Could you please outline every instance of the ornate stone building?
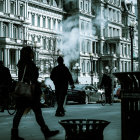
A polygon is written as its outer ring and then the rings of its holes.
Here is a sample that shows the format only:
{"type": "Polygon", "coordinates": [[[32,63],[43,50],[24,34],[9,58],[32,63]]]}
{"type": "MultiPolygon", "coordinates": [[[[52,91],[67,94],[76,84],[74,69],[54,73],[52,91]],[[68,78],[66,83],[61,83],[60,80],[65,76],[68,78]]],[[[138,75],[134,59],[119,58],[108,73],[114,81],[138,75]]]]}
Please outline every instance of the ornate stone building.
{"type": "MultiPolygon", "coordinates": [[[[56,64],[56,59],[59,54],[64,55],[65,61],[69,65],[74,78],[76,81],[77,75],[80,83],[94,84],[97,85],[103,72],[105,67],[109,66],[112,71],[131,71],[131,44],[128,25],[133,21],[136,21],[136,16],[134,10],[133,3],[128,3],[124,0],[1,0],[0,3],[0,60],[4,60],[4,65],[10,68],[13,78],[17,77],[16,65],[20,57],[19,51],[24,46],[29,45],[36,51],[36,63],[40,69],[40,80],[47,78],[49,76],[51,68],[56,64]],[[76,63],[80,64],[75,66],[76,63]]],[[[135,29],[133,51],[134,49],[134,70],[137,70],[138,65],[137,61],[138,53],[138,40],[137,25],[135,29]]]]}
{"type": "Polygon", "coordinates": [[[11,73],[14,78],[18,76],[17,75],[16,65],[19,59],[20,55],[20,53],[19,52],[22,47],[24,43],[24,40],[26,40],[27,33],[28,27],[27,29],[28,23],[28,5],[27,0],[1,0],[0,3],[0,60],[2,60],[4,61],[4,65],[10,69],[11,71],[11,73]]]}
{"type": "Polygon", "coordinates": [[[49,73],[52,66],[53,67],[55,65],[56,59],[59,54],[58,45],[59,41],[61,41],[62,29],[62,22],[64,13],[63,8],[63,4],[62,0],[52,0],[54,1],[48,0],[41,1],[39,0],[29,0],[28,5],[28,17],[29,21],[28,30],[27,40],[30,40],[32,44],[32,46],[35,50],[36,54],[36,62],[37,64],[40,68],[40,78],[45,79],[45,77],[49,77],[49,73]]]}

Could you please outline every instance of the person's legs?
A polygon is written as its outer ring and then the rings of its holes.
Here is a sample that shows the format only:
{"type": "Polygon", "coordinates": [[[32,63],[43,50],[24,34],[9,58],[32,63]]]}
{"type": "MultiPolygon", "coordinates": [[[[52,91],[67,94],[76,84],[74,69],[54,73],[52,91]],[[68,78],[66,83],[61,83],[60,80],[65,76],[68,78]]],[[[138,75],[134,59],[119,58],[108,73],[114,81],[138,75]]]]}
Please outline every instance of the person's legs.
{"type": "Polygon", "coordinates": [[[63,106],[64,104],[65,99],[66,91],[62,90],[58,90],[56,91],[56,95],[57,105],[56,116],[64,116],[65,115],[65,111],[63,106]]]}
{"type": "Polygon", "coordinates": [[[55,135],[59,133],[59,130],[50,131],[50,130],[47,125],[46,125],[42,115],[42,112],[40,106],[36,104],[35,103],[32,107],[33,111],[34,111],[37,123],[40,125],[42,133],[43,133],[46,140],[47,140],[47,138],[55,135]]]}
{"type": "Polygon", "coordinates": [[[111,89],[107,89],[105,92],[106,100],[106,102],[110,104],[111,102],[111,89]]]}
{"type": "Polygon", "coordinates": [[[0,110],[1,108],[0,112],[4,112],[4,99],[2,95],[0,95],[0,110]]]}
{"type": "Polygon", "coordinates": [[[14,117],[13,122],[13,127],[11,131],[11,140],[24,140],[24,139],[18,136],[18,128],[20,121],[25,109],[24,107],[20,107],[22,108],[17,108],[17,111],[14,117]]]}

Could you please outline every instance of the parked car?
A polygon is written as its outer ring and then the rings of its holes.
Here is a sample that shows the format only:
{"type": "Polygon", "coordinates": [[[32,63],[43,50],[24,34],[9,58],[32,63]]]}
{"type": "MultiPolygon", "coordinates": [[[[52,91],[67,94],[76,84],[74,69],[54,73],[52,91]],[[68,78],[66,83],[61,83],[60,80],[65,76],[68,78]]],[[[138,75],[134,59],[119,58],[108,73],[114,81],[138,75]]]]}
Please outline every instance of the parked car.
{"type": "Polygon", "coordinates": [[[100,90],[95,86],[84,84],[77,84],[73,90],[70,88],[68,90],[67,96],[67,100],[65,101],[69,102],[67,101],[72,101],[84,104],[87,104],[91,102],[96,102],[100,100],[101,96],[101,94],[105,91],[101,90],[100,90]]]}
{"type": "Polygon", "coordinates": [[[122,85],[118,85],[115,89],[114,87],[113,95],[114,93],[114,96],[119,98],[120,100],[121,96],[120,94],[121,86],[122,85]]]}

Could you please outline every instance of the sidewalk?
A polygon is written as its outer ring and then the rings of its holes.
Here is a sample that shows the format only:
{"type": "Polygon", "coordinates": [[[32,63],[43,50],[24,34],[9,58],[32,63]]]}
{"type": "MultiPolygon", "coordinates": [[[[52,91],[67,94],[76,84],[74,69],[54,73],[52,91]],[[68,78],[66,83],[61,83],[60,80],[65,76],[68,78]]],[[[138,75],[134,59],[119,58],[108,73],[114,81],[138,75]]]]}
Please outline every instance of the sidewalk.
{"type": "MultiPolygon", "coordinates": [[[[42,109],[43,115],[44,118],[46,123],[51,130],[53,129],[57,129],[60,130],[60,133],[54,137],[49,138],[48,140],[65,140],[65,131],[62,126],[58,123],[59,120],[68,119],[82,119],[86,118],[93,119],[98,119],[110,121],[111,123],[105,128],[104,133],[104,140],[121,140],[120,129],[120,103],[116,103],[112,106],[106,105],[107,106],[102,106],[99,104],[79,105],[68,105],[65,107],[67,111],[65,116],[63,117],[55,117],[55,109],[57,108],[44,108],[42,109]],[[118,111],[113,113],[111,111],[109,111],[114,109],[118,111]]],[[[30,113],[23,117],[20,123],[19,132],[21,137],[25,138],[25,140],[44,140],[43,134],[41,133],[40,128],[35,120],[35,117],[33,112],[30,112],[30,113]]],[[[12,126],[12,124],[13,116],[8,115],[7,111],[3,112],[5,113],[0,113],[0,140],[10,140],[10,130],[12,126]]]]}

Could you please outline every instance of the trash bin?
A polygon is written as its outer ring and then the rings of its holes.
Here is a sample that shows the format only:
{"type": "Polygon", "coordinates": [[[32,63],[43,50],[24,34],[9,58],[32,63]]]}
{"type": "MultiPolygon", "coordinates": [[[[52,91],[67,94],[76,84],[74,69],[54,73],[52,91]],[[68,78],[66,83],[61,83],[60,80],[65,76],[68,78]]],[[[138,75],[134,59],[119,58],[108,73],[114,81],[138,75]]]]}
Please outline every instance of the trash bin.
{"type": "Polygon", "coordinates": [[[138,140],[138,138],[140,135],[140,72],[115,72],[117,73],[113,73],[118,79],[121,85],[121,92],[120,90],[121,98],[121,126],[122,136],[122,140],[138,140]]]}
{"type": "Polygon", "coordinates": [[[71,119],[67,120],[62,120],[58,122],[64,127],[66,135],[65,133],[65,140],[103,140],[103,131],[104,129],[110,122],[103,120],[87,119],[71,119]]]}

